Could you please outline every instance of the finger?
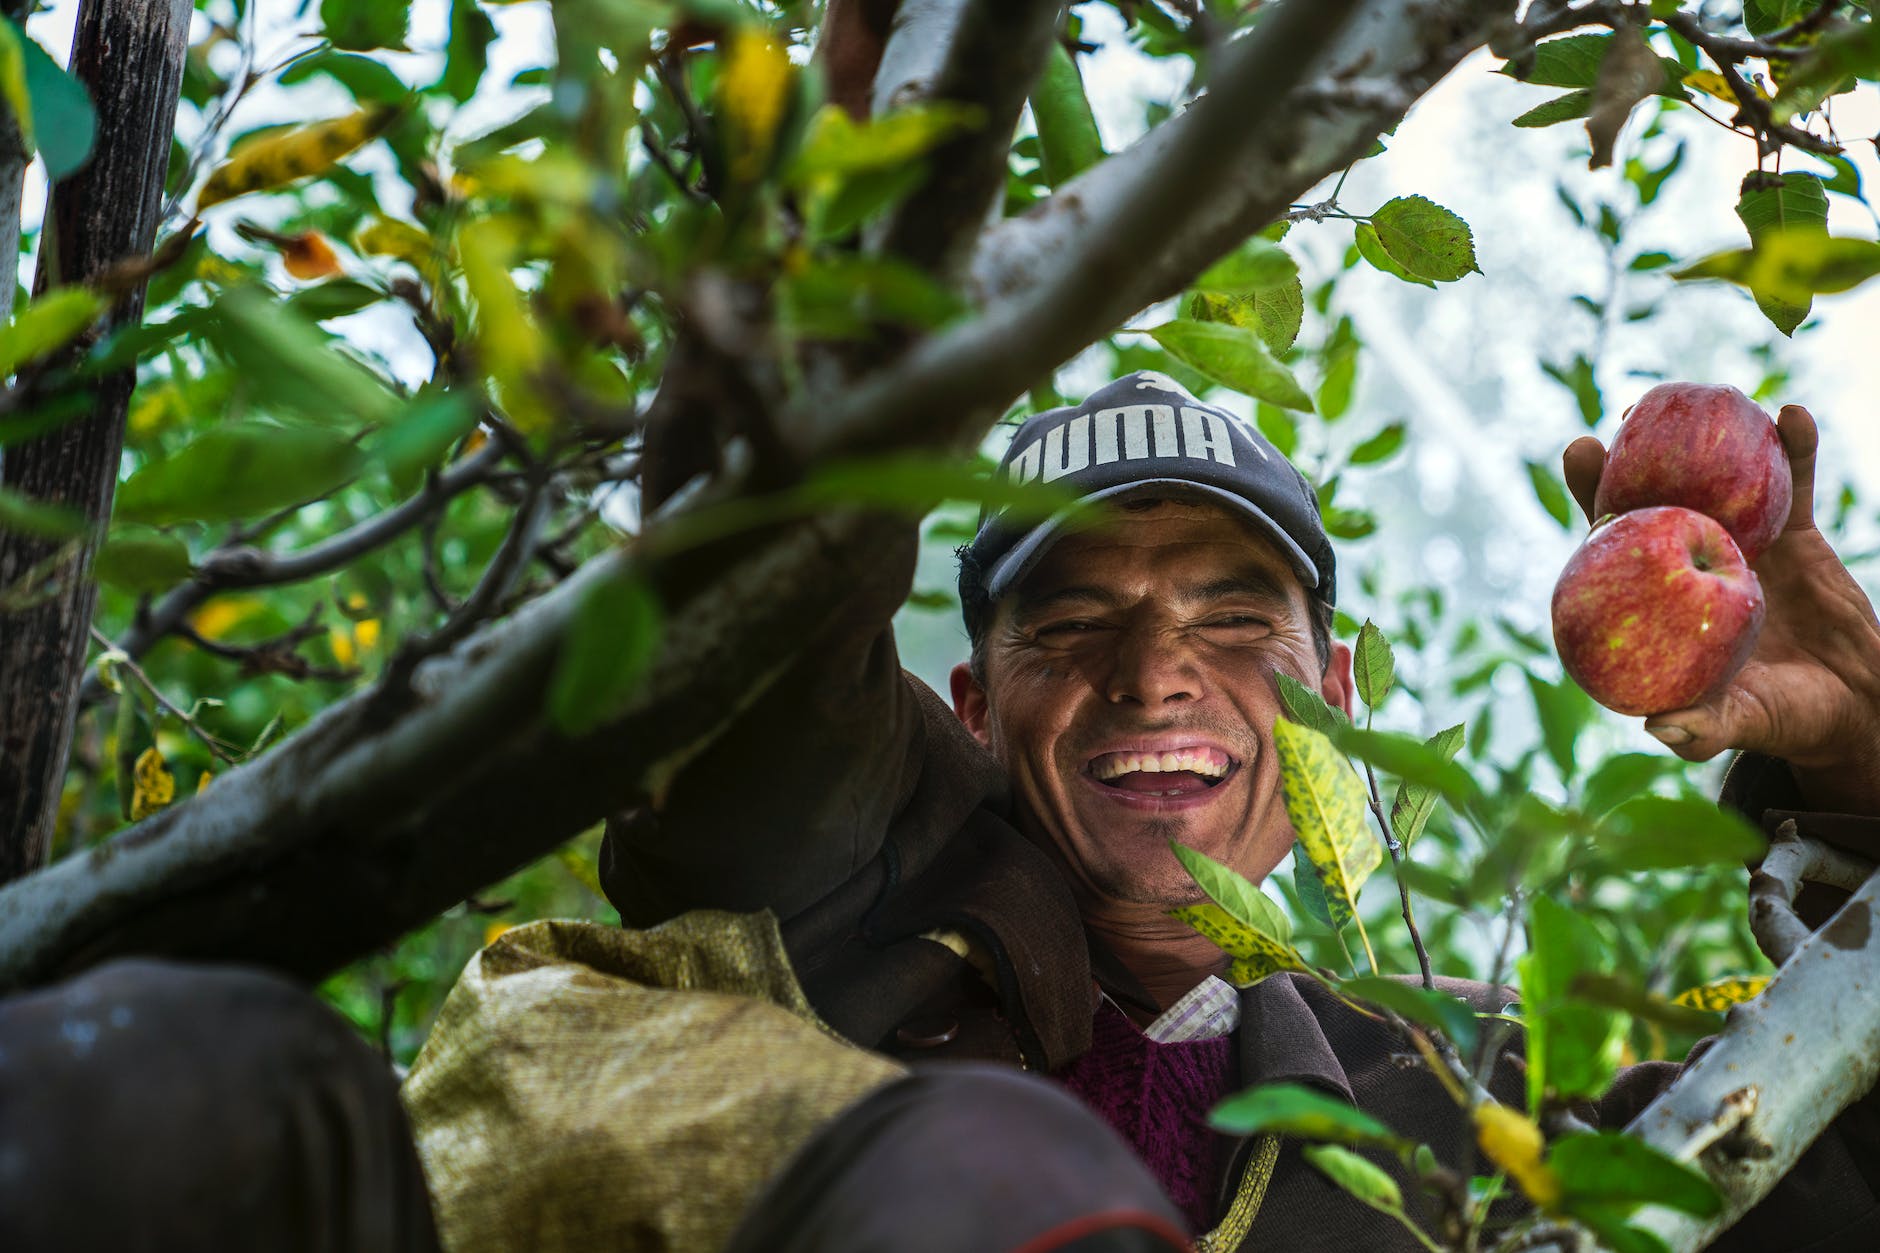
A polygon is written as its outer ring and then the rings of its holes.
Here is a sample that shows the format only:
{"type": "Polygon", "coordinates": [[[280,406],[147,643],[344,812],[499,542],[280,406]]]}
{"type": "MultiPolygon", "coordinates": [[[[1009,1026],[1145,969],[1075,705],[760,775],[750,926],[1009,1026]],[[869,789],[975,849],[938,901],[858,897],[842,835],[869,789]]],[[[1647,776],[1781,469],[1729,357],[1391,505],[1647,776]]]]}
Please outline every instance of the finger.
{"type": "Polygon", "coordinates": [[[1812,416],[1804,407],[1797,405],[1784,405],[1777,418],[1778,432],[1789,460],[1793,486],[1793,503],[1785,529],[1790,530],[1814,528],[1812,508],[1819,431],[1812,416]]]}
{"type": "Polygon", "coordinates": [[[1607,453],[1599,440],[1591,436],[1582,436],[1570,443],[1564,451],[1562,459],[1563,473],[1567,486],[1589,523],[1596,520],[1594,512],[1597,488],[1607,453]]]}
{"type": "Polygon", "coordinates": [[[1689,708],[1653,715],[1645,721],[1644,729],[1684,760],[1696,762],[1708,761],[1723,752],[1738,749],[1764,749],[1767,736],[1759,705],[1743,697],[1734,687],[1707,701],[1689,708]]]}

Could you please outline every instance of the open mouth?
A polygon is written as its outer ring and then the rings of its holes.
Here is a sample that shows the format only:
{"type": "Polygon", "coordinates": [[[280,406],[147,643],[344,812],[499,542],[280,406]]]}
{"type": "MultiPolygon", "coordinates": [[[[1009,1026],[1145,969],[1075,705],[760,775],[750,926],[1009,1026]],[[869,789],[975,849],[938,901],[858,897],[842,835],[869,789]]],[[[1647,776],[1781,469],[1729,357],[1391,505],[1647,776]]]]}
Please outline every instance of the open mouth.
{"type": "Polygon", "coordinates": [[[1086,772],[1094,781],[1105,787],[1147,798],[1175,798],[1202,794],[1226,781],[1239,768],[1239,763],[1220,750],[1204,745],[1189,745],[1161,751],[1124,751],[1101,754],[1087,763],[1086,772]]]}

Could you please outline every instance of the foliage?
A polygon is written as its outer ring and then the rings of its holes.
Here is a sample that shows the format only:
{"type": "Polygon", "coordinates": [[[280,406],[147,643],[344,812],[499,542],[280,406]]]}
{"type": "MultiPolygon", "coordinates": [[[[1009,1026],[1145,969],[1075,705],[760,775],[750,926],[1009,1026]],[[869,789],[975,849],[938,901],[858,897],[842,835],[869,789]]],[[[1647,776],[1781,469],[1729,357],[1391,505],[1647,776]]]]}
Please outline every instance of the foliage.
{"type": "MultiPolygon", "coordinates": [[[[803,0],[642,0],[515,6],[452,0],[441,26],[403,0],[324,0],[282,59],[260,64],[255,8],[238,0],[200,0],[161,242],[141,323],[65,353],[122,294],[106,285],[39,293],[0,332],[0,448],[75,417],[73,397],[111,367],[137,369],[118,503],[98,561],[97,633],[138,647],[99,651],[59,820],[58,851],[86,849],[136,817],[190,797],[351,691],[414,664],[566,578],[586,559],[640,540],[640,438],[684,318],[714,318],[711,338],[781,374],[955,325],[973,313],[965,291],[855,246],[905,199],[930,155],[976,123],[968,111],[918,105],[862,122],[828,104],[810,52],[818,11],[803,0]],[[509,21],[526,9],[549,31],[553,62],[515,67],[502,55],[509,21]]],[[[1740,920],[1741,864],[1755,837],[1710,806],[1711,780],[1668,758],[1615,750],[1611,724],[1559,671],[1547,642],[1423,583],[1385,600],[1378,571],[1348,559],[1345,604],[1365,604],[1377,621],[1338,623],[1357,653],[1358,723],[1286,679],[1277,749],[1303,854],[1268,894],[1195,853],[1178,851],[1212,900],[1182,915],[1230,953],[1242,981],[1294,971],[1451,1043],[1475,1068],[1498,1023],[1412,980],[1420,945],[1439,971],[1518,980],[1531,1057],[1526,1109],[1473,1104],[1482,1150],[1535,1201],[1622,1241],[1641,1178],[1659,1200],[1709,1204],[1672,1166],[1597,1138],[1542,1141],[1539,1123],[1634,1059],[1680,1057],[1767,969],[1740,920]]],[[[1880,244],[1835,233],[1834,211],[1863,198],[1857,169],[1831,147],[1831,97],[1880,75],[1880,46],[1861,6],[1757,62],[1776,91],[1744,98],[1741,61],[1677,5],[1652,5],[1648,77],[1613,121],[1615,32],[1564,32],[1511,59],[1500,72],[1551,92],[1510,122],[1521,130],[1585,120],[1618,149],[1612,195],[1560,194],[1565,210],[1606,261],[1607,289],[1577,298],[1598,329],[1545,365],[1589,429],[1609,420],[1604,350],[1680,282],[1714,278],[1743,286],[1783,336],[1806,332],[1815,299],[1880,273],[1880,244]],[[1702,258],[1637,248],[1630,223],[1682,168],[1682,127],[1715,123],[1755,132],[1813,168],[1754,171],[1737,192],[1745,245],[1702,258]]],[[[1331,535],[1350,546],[1415,508],[1374,491],[1375,474],[1417,449],[1421,426],[1358,404],[1371,359],[1340,283],[1361,266],[1415,286],[1427,301],[1483,272],[1473,232],[1430,185],[1399,187],[1366,212],[1344,204],[1344,177],[1089,352],[1085,368],[1162,371],[1200,392],[1239,391],[1256,426],[1312,480],[1331,535]]],[[[596,831],[327,983],[327,995],[396,1058],[407,1061],[461,965],[498,925],[551,914],[610,917],[595,882],[596,831]]],[[[902,462],[870,462],[748,492],[655,539],[671,556],[834,503],[901,506],[997,498],[981,476],[902,462]]],[[[564,729],[603,721],[652,664],[665,614],[649,584],[626,579],[593,587],[545,699],[564,729]]],[[[1090,4],[1071,14],[1008,158],[1003,212],[1021,213],[1106,156],[1081,40],[1090,4]]],[[[1298,1093],[1265,1090],[1223,1105],[1218,1122],[1332,1143],[1313,1164],[1370,1205],[1402,1215],[1401,1199],[1352,1148],[1398,1155],[1416,1179],[1436,1180],[1423,1153],[1298,1093]]],[[[92,137],[87,101],[30,34],[0,23],[0,95],[55,179],[83,166],[92,137]]],[[[1252,6],[1114,4],[1136,55],[1203,85],[1214,38],[1252,6]]],[[[84,521],[0,491],[0,527],[70,540],[84,521]]],[[[1573,508],[1550,464],[1525,459],[1509,468],[1563,528],[1573,508]]],[[[1747,34],[1776,33],[1796,16],[1776,4],[1746,5],[1747,34]]],[[[928,532],[936,555],[972,516],[955,505],[928,532]]],[[[1020,411],[1061,402],[1058,378],[1040,378],[1020,411]]],[[[751,438],[727,409],[727,429],[705,433],[731,453],[751,438]]],[[[958,612],[947,593],[926,589],[912,611],[958,612]]],[[[0,608],[30,603],[33,584],[0,589],[0,608]]],[[[1471,1221],[1486,1222],[1492,1187],[1474,1193],[1471,1221]]]]}

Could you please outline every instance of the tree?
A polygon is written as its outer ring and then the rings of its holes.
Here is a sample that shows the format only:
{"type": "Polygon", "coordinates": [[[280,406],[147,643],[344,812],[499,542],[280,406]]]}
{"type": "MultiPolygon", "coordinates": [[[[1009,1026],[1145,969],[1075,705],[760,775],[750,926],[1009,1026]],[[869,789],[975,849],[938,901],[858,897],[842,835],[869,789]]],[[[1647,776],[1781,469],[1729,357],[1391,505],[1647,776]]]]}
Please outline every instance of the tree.
{"type": "MultiPolygon", "coordinates": [[[[609,1],[556,6],[553,66],[516,75],[547,90],[523,116],[465,139],[449,123],[486,74],[496,26],[475,0],[452,0],[445,57],[414,87],[406,5],[325,0],[320,34],[261,66],[254,8],[209,3],[210,36],[182,60],[180,89],[201,134],[164,152],[126,150],[103,120],[90,172],[56,182],[55,206],[107,175],[148,188],[162,158],[164,234],[123,246],[55,211],[36,244],[47,281],[6,330],[0,436],[0,596],[9,648],[90,623],[100,650],[4,671],[0,700],[31,715],[27,768],[5,790],[0,845],[24,869],[56,828],[68,857],[0,891],[0,983],[19,987],[128,951],[261,961],[311,979],[330,975],[649,796],[840,609],[851,571],[894,543],[870,514],[997,490],[954,464],[1020,392],[1050,404],[1055,366],[1095,342],[1117,362],[1247,394],[1280,446],[1348,408],[1359,346],[1347,319],[1302,334],[1308,301],[1284,228],[1353,220],[1352,262],[1430,286],[1475,270],[1469,228],[1415,187],[1362,215],[1339,203],[1343,178],[1462,57],[1487,44],[1516,77],[1566,90],[1516,125],[1584,121],[1594,162],[1609,162],[1634,111],[1701,112],[1757,136],[1764,153],[1839,153],[1822,102],[1880,69],[1866,5],[1759,2],[1728,36],[1673,4],[1327,1],[1260,5],[1117,3],[1151,54],[1195,63],[1193,102],[1123,152],[1105,155],[1080,78],[1080,18],[1043,3],[609,1]],[[51,440],[121,422],[132,469],[120,484],[21,477],[51,440]],[[238,104],[277,83],[337,104],[323,120],[228,135],[238,104]],[[395,322],[430,357],[417,378],[371,337],[395,322]],[[117,418],[98,400],[136,368],[138,393],[117,418]],[[1119,331],[1142,309],[1179,296],[1176,316],[1119,331]],[[1779,70],[1773,98],[1745,76],[1746,64],[1779,70]],[[178,769],[196,771],[198,796],[175,801],[178,769]],[[97,266],[46,269],[90,247],[97,266]],[[148,318],[123,296],[149,280],[148,318]]],[[[1394,777],[1419,829],[1406,834],[1367,796],[1397,844],[1434,850],[1397,866],[1405,921],[1414,891],[1451,920],[1488,907],[1506,943],[1527,919],[1529,962],[1559,1003],[1535,1012],[1561,1082],[1537,1089],[1531,1114],[1558,1124],[1559,1100],[1597,1083],[1628,1040],[1659,1049],[1707,1028],[1606,952],[1614,941],[1650,950],[1635,922],[1611,932],[1549,911],[1548,892],[1602,890],[1638,867],[1687,866],[1694,913],[1726,897],[1733,832],[1659,763],[1575,753],[1593,710],[1573,687],[1532,677],[1546,752],[1572,802],[1533,801],[1534,752],[1495,778],[1472,733],[1408,742],[1325,724],[1311,747],[1334,772],[1341,750],[1394,777]],[[1561,972],[1590,956],[1610,979],[1576,984],[1561,972]]],[[[1739,209],[1752,245],[1678,270],[1742,283],[1786,334],[1813,298],[1871,276],[1880,245],[1828,235],[1825,181],[1795,171],[1747,183],[1739,209]]],[[[104,119],[131,87],[160,137],[176,81],[89,64],[47,73],[20,28],[4,27],[26,70],[0,74],[13,118],[43,115],[82,80],[104,119]]],[[[1301,966],[1340,968],[1363,874],[1336,877],[1346,829],[1294,879],[1301,966]]],[[[1822,1112],[1872,1085],[1873,1024],[1830,1032],[1846,1090],[1763,1086],[1764,1107],[1822,1112]]],[[[1354,539],[1377,523],[1338,490],[1405,443],[1397,425],[1317,474],[1333,533],[1354,539]]],[[[1748,1012],[1804,1030],[1826,963],[1808,979],[1786,975],[1748,1012]]],[[[1650,1133],[1660,1149],[1688,1149],[1691,1121],[1733,1130],[1700,1080],[1679,1087],[1702,1111],[1650,1133]]],[[[1555,1209],[1613,1240],[1645,1240],[1597,1205],[1555,1209]]],[[[1496,1156],[1536,1196],[1571,1166],[1496,1156]]],[[[1765,1134],[1789,1162],[1821,1126],[1782,1118],[1765,1134]]],[[[1379,706],[1392,687],[1388,645],[1359,634],[1379,706]]],[[[1388,1011],[1468,1036],[1439,1003],[1386,1004],[1388,1011]]],[[[1428,955],[1422,936],[1370,940],[1384,963],[1428,955]]],[[[1869,942],[1824,932],[1839,961],[1873,963],[1869,942]]],[[[1652,1195],[1712,1195],[1667,1164],[1652,1195]]],[[[1400,644],[1444,615],[1432,601],[1394,632],[1400,644]]],[[[1761,1193],[1741,1179],[1722,1185],[1732,1215],[1761,1193]]],[[[1714,1214],[1666,1233],[1696,1248],[1714,1214]]],[[[1576,1194],[1622,1212],[1639,1197],[1576,1194]]],[[[1592,373],[1559,372],[1583,399],[1592,373]]]]}

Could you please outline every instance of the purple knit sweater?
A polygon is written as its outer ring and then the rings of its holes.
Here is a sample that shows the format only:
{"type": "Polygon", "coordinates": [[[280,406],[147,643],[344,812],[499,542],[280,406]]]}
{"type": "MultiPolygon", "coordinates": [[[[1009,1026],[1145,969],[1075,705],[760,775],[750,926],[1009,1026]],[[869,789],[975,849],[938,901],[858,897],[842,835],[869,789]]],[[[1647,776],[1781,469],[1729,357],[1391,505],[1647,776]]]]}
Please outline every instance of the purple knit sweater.
{"type": "Polygon", "coordinates": [[[1212,1227],[1216,1145],[1221,1138],[1206,1125],[1207,1112],[1225,1095],[1231,1064],[1230,1037],[1171,1043],[1154,1043],[1108,999],[1101,1001],[1093,1025],[1093,1046],[1056,1076],[1132,1145],[1196,1233],[1212,1227]]]}

